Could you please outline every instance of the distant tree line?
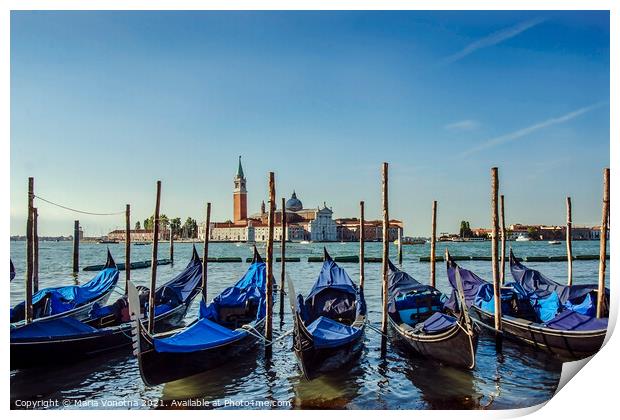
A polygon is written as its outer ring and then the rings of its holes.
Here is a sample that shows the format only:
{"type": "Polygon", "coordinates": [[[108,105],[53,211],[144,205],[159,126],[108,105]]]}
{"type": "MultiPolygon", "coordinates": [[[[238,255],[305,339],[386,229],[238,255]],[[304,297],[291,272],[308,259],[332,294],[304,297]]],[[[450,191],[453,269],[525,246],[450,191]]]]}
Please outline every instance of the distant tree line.
{"type": "MultiPolygon", "coordinates": [[[[166,230],[171,229],[174,236],[179,237],[183,239],[196,238],[198,237],[198,225],[196,220],[190,217],[188,217],[182,225],[180,217],[170,218],[163,213],[160,217],[160,229],[166,230]]],[[[142,228],[148,230],[154,230],[154,215],[152,215],[143,221],[142,228]]],[[[134,227],[139,230],[141,227],[139,220],[134,227]]]]}
{"type": "Polygon", "coordinates": [[[470,227],[470,223],[467,221],[461,221],[459,233],[460,238],[470,238],[474,235],[470,227]]]}

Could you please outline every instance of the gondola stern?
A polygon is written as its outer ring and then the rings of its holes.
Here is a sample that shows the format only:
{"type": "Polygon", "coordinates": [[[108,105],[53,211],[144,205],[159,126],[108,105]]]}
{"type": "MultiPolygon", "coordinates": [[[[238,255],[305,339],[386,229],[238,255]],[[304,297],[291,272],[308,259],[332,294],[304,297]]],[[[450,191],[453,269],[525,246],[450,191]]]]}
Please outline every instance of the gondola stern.
{"type": "Polygon", "coordinates": [[[324,249],[324,262],[332,261],[332,258],[328,252],[325,246],[324,249]]]}

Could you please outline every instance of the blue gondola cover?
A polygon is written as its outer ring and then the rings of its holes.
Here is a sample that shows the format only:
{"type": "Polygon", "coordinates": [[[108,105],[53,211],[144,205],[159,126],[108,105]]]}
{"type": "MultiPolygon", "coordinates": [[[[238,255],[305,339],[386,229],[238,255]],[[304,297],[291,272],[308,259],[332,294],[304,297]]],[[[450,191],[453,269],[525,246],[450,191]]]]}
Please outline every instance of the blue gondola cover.
{"type": "Polygon", "coordinates": [[[559,314],[553,319],[546,323],[546,326],[550,328],[559,330],[580,331],[602,330],[607,328],[608,324],[608,318],[603,318],[599,319],[595,317],[585,315],[569,310],[565,310],[559,314]]]}
{"type": "Polygon", "coordinates": [[[250,302],[255,302],[258,306],[256,317],[254,321],[262,319],[265,315],[266,279],[266,264],[261,261],[252,264],[242,278],[233,286],[226,289],[207,306],[202,300],[200,306],[199,318],[194,324],[178,333],[166,338],[153,338],[154,345],[157,352],[188,353],[209,349],[235,341],[245,337],[248,333],[242,329],[230,329],[220,324],[219,313],[224,308],[231,308],[244,307],[250,302]]]}
{"type": "MultiPolygon", "coordinates": [[[[32,302],[34,308],[43,304],[45,298],[49,298],[49,304],[43,316],[49,316],[65,312],[82,305],[97,299],[101,297],[111,290],[117,283],[119,276],[119,272],[117,267],[103,269],[92,279],[83,285],[75,286],[54,287],[42,289],[33,295],[32,302]]],[[[16,320],[20,318],[24,312],[25,304],[22,302],[11,309],[11,318],[16,320]]]]}
{"type": "Polygon", "coordinates": [[[337,347],[358,338],[363,331],[359,328],[345,325],[329,318],[321,316],[307,326],[307,330],[311,333],[314,341],[314,345],[316,349],[325,348],[330,348],[337,347]]]}
{"type": "Polygon", "coordinates": [[[447,330],[451,328],[456,324],[457,320],[455,317],[439,312],[435,312],[432,316],[425,320],[422,324],[422,330],[429,334],[436,334],[447,330]]]}
{"type": "Polygon", "coordinates": [[[98,330],[73,318],[67,317],[49,320],[43,320],[25,325],[19,328],[12,329],[10,335],[11,341],[23,339],[42,338],[56,337],[79,336],[96,332],[98,330]]]}

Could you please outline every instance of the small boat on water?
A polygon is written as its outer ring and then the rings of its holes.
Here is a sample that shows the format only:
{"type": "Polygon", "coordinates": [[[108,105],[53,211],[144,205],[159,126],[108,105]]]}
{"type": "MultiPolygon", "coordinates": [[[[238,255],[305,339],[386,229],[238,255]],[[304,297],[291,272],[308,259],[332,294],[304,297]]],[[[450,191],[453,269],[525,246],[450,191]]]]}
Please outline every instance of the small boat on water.
{"type": "MultiPolygon", "coordinates": [[[[136,261],[130,263],[130,269],[143,269],[151,267],[151,260],[147,260],[143,261],[136,261]]],[[[104,265],[91,265],[83,268],[82,271],[99,271],[103,269],[104,265]]],[[[157,265],[168,265],[173,262],[169,259],[164,258],[164,259],[157,259],[157,265]]],[[[118,263],[117,266],[118,270],[121,271],[125,270],[125,263],[118,263]]]]}
{"type": "Polygon", "coordinates": [[[102,239],[98,241],[98,243],[103,244],[118,244],[119,242],[118,240],[108,239],[102,239]]]}
{"type": "MultiPolygon", "coordinates": [[[[402,237],[402,245],[422,245],[426,243],[426,240],[422,238],[416,238],[410,237],[404,236],[406,237],[402,237]]],[[[397,238],[394,242],[395,246],[399,244],[399,240],[397,238]]]]}
{"type": "MultiPolygon", "coordinates": [[[[89,281],[81,285],[75,285],[45,288],[40,290],[32,296],[33,324],[40,321],[67,317],[71,317],[80,320],[88,318],[88,314],[95,304],[101,305],[106,303],[118,281],[119,271],[108,249],[107,254],[107,261],[96,276],[89,281]]],[[[21,302],[11,309],[10,316],[11,328],[19,327],[24,325],[25,313],[25,302],[21,302]]]]}
{"type": "MultiPolygon", "coordinates": [[[[132,337],[142,380],[148,387],[180,379],[213,369],[245,353],[259,342],[257,331],[261,335],[264,328],[266,309],[266,266],[255,247],[253,261],[244,276],[234,285],[225,289],[208,304],[201,300],[198,318],[185,328],[165,333],[152,335],[142,323],[136,320],[133,324],[132,337]]],[[[135,308],[139,305],[138,290],[131,282],[129,288],[129,313],[138,313],[135,308]]]]}
{"type": "Polygon", "coordinates": [[[548,241],[548,244],[553,245],[560,245],[561,243],[560,241],[556,240],[551,240],[553,241],[548,241]]]}
{"type": "Polygon", "coordinates": [[[299,243],[304,245],[309,244],[312,242],[305,240],[300,241],[299,243]]]}
{"type": "MultiPolygon", "coordinates": [[[[96,304],[90,311],[89,318],[81,321],[71,318],[63,318],[33,323],[18,329],[11,330],[10,359],[11,369],[21,369],[35,366],[63,364],[90,358],[117,350],[131,348],[131,330],[133,326],[129,314],[127,296],[123,296],[110,305],[101,307],[96,304]]],[[[194,247],[192,258],[186,268],[174,278],[155,290],[155,331],[160,332],[179,326],[194,298],[201,291],[202,265],[194,247]]],[[[145,323],[148,311],[148,288],[139,286],[139,295],[140,323],[145,323]]]]}
{"type": "Polygon", "coordinates": [[[312,379],[318,375],[341,367],[358,356],[362,349],[367,313],[363,291],[354,284],[344,269],[338,266],[324,248],[324,262],[318,278],[307,296],[295,295],[293,283],[289,280],[289,295],[294,313],[293,345],[301,371],[307,379],[312,379]]]}
{"type": "Polygon", "coordinates": [[[525,241],[531,241],[531,238],[528,237],[523,234],[519,234],[515,240],[516,241],[520,241],[518,242],[525,241]]]}
{"type": "MultiPolygon", "coordinates": [[[[502,310],[502,331],[505,336],[553,354],[566,361],[580,359],[591,356],[599,350],[603,343],[607,329],[608,319],[609,290],[605,288],[604,311],[604,318],[596,319],[596,303],[597,285],[582,285],[564,286],[549,279],[536,270],[530,269],[518,262],[511,249],[510,254],[511,273],[515,281],[505,285],[501,290],[502,310]]],[[[448,262],[448,276],[454,292],[456,272],[462,278],[466,303],[480,321],[493,328],[494,323],[494,308],[493,285],[477,276],[472,272],[460,267],[450,258],[448,262]]]]}
{"type": "Polygon", "coordinates": [[[469,317],[467,308],[463,305],[458,306],[463,309],[457,316],[445,305],[449,298],[432,286],[422,284],[405,272],[400,270],[388,261],[389,268],[388,275],[388,320],[395,338],[419,354],[459,368],[473,369],[476,361],[475,354],[477,349],[479,328],[474,325],[469,317]]]}

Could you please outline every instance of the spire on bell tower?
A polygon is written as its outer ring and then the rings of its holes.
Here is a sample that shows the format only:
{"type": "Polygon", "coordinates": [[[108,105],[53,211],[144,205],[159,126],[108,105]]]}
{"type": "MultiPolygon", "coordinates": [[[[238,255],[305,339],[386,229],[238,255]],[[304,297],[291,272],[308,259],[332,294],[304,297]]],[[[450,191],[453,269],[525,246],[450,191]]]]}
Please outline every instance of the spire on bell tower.
{"type": "Polygon", "coordinates": [[[246,178],[245,178],[241,162],[241,156],[239,156],[239,160],[237,172],[234,178],[233,205],[233,222],[238,223],[247,220],[247,201],[246,178]]]}

